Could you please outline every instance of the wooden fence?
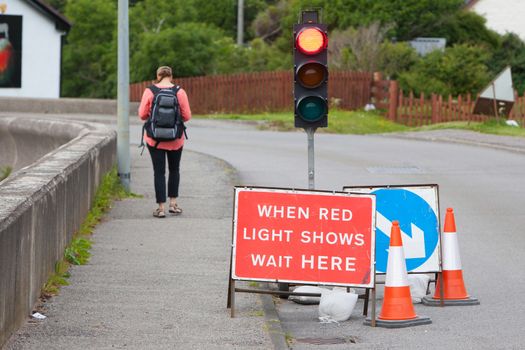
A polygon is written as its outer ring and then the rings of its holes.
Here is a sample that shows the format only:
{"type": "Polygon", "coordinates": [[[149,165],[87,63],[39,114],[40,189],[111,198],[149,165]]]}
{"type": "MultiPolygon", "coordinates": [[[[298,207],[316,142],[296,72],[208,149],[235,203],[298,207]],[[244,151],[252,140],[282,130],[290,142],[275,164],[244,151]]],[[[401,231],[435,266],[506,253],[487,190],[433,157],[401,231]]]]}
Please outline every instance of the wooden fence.
{"type": "MultiPolygon", "coordinates": [[[[382,80],[380,74],[343,71],[334,71],[329,74],[328,91],[331,105],[346,110],[362,109],[367,103],[374,103],[377,109],[385,110],[385,114],[390,120],[410,126],[418,126],[442,122],[461,121],[486,121],[490,116],[472,114],[476,99],[470,95],[454,97],[450,96],[446,97],[436,95],[426,96],[422,94],[415,96],[411,92],[406,97],[396,81],[382,80]]],[[[253,113],[283,111],[293,110],[293,73],[289,71],[278,71],[276,72],[266,72],[181,78],[176,78],[175,82],[183,87],[188,94],[193,114],[226,113],[253,113]]],[[[516,120],[523,127],[525,123],[525,94],[519,97],[516,93],[514,106],[508,118],[516,120]]],[[[143,91],[152,81],[130,84],[130,101],[140,101],[143,91]]]]}
{"type": "MultiPolygon", "coordinates": [[[[188,94],[193,114],[205,114],[225,112],[230,113],[289,111],[293,109],[293,73],[286,71],[268,72],[181,78],[175,78],[176,84],[182,86],[188,94]]],[[[335,103],[340,108],[352,110],[361,108],[371,101],[372,87],[372,73],[337,71],[330,73],[328,86],[331,103],[335,103]]],[[[130,101],[140,101],[144,89],[153,82],[150,81],[130,85],[130,101]]]]}
{"type": "MultiPolygon", "coordinates": [[[[389,85],[389,90],[386,114],[390,120],[410,126],[418,126],[438,123],[458,121],[479,122],[489,119],[491,116],[476,114],[473,113],[476,98],[470,95],[453,97],[450,95],[446,97],[433,94],[428,98],[422,92],[419,96],[415,96],[411,91],[406,97],[402,90],[398,89],[397,82],[392,81],[389,85]]],[[[509,119],[516,120],[523,128],[525,125],[525,93],[522,97],[515,93],[515,103],[509,115],[504,117],[509,119]]]]}

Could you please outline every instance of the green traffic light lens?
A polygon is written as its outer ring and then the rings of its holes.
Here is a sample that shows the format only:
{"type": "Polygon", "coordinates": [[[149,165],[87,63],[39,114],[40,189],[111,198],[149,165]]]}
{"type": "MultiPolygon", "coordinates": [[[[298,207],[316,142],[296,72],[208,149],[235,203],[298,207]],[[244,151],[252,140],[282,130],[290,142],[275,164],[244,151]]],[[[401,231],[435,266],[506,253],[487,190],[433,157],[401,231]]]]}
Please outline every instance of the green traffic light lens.
{"type": "Polygon", "coordinates": [[[327,68],[323,65],[319,63],[314,62],[310,62],[300,66],[297,72],[297,77],[300,84],[304,87],[312,89],[317,87],[321,85],[326,79],[327,75],[327,68]]]}
{"type": "Polygon", "coordinates": [[[322,98],[318,96],[308,96],[303,98],[298,102],[297,109],[299,116],[304,120],[308,122],[315,122],[321,119],[325,116],[327,112],[327,108],[326,101],[322,98]]]}

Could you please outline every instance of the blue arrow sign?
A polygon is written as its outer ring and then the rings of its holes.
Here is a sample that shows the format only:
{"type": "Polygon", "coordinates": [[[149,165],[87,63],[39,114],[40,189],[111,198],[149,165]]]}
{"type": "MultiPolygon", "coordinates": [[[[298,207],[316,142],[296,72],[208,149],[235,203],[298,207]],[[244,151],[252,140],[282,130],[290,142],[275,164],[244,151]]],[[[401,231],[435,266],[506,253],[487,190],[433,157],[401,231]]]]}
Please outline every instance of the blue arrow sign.
{"type": "MultiPolygon", "coordinates": [[[[439,240],[439,230],[438,219],[434,210],[425,200],[413,192],[402,188],[378,189],[372,192],[376,197],[376,208],[377,212],[376,223],[376,271],[384,273],[387,266],[391,224],[392,221],[398,220],[400,225],[407,266],[407,271],[414,271],[435,255],[439,240]]],[[[435,271],[439,270],[438,266],[435,271]]]]}

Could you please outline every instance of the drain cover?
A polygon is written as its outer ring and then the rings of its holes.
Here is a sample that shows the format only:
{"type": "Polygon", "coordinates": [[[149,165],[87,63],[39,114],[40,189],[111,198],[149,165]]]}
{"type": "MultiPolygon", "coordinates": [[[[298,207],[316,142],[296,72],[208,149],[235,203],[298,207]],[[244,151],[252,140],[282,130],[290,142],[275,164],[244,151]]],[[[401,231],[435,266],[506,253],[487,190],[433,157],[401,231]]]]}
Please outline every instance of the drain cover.
{"type": "Polygon", "coordinates": [[[335,338],[301,338],[295,339],[296,342],[309,344],[316,345],[332,345],[339,344],[356,343],[356,339],[353,337],[337,337],[335,338]]]}

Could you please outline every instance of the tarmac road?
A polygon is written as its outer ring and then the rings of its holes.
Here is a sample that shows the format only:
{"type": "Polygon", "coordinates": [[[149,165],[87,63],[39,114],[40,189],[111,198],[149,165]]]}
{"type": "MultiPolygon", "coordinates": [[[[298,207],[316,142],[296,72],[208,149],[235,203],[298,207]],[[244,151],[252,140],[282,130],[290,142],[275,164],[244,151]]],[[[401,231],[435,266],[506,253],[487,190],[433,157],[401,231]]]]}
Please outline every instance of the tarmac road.
{"type": "MultiPolygon", "coordinates": [[[[522,230],[525,225],[525,139],[495,136],[455,130],[422,133],[370,136],[316,134],[316,189],[340,190],[346,185],[416,184],[439,183],[442,221],[446,207],[454,207],[464,275],[468,291],[481,301],[481,306],[433,308],[417,305],[417,313],[432,317],[432,325],[396,330],[374,329],[363,325],[362,302],[359,301],[350,320],[339,325],[318,323],[316,306],[304,306],[281,300],[276,307],[285,332],[292,340],[293,349],[312,349],[320,346],[308,344],[307,337],[329,342],[347,341],[347,344],[329,345],[330,349],[347,349],[351,339],[356,341],[351,348],[398,349],[442,348],[459,349],[522,349],[525,338],[521,329],[525,316],[522,294],[525,289],[524,257],[525,237],[522,230]]],[[[257,131],[230,123],[201,122],[191,128],[188,148],[224,159],[239,171],[240,184],[248,185],[307,188],[307,153],[305,132],[282,133],[257,131]]]]}
{"type": "MultiPolygon", "coordinates": [[[[421,184],[437,183],[440,189],[440,206],[444,216],[444,207],[454,207],[465,282],[470,293],[481,300],[481,306],[430,308],[416,305],[416,312],[432,317],[432,325],[390,330],[363,326],[362,301],[358,302],[351,319],[340,324],[319,324],[316,307],[299,305],[280,299],[274,307],[280,320],[281,333],[268,333],[268,324],[273,325],[273,319],[260,317],[261,299],[255,295],[238,294],[240,317],[231,320],[224,306],[231,230],[231,185],[257,185],[257,186],[307,188],[306,136],[303,132],[258,132],[251,124],[194,120],[189,124],[189,136],[182,165],[183,172],[181,201],[186,211],[178,222],[179,217],[160,222],[150,218],[152,189],[148,182],[149,159],[133,157],[132,185],[135,192],[146,194],[143,200],[127,200],[116,204],[108,221],[96,229],[92,264],[74,269],[71,286],[64,288],[62,295],[50,302],[51,318],[37,325],[29,325],[16,337],[13,349],[66,348],[66,343],[52,343],[58,339],[70,338],[67,348],[277,348],[283,344],[284,334],[294,349],[317,349],[320,346],[306,343],[305,338],[347,342],[345,344],[325,345],[326,349],[522,349],[525,338],[521,328],[524,320],[523,290],[525,290],[523,248],[525,247],[525,140],[476,134],[475,132],[441,131],[427,134],[357,136],[316,134],[316,189],[340,190],[345,185],[421,184]],[[99,339],[103,347],[87,347],[81,340],[99,339]],[[171,234],[161,228],[168,222],[182,226],[171,234]],[[161,233],[154,239],[145,233],[152,228],[161,233]],[[46,344],[63,344],[63,347],[46,347],[46,344]],[[91,316],[83,320],[82,310],[91,316]],[[108,312],[108,319],[96,312],[108,312]],[[146,279],[148,285],[136,290],[146,279]],[[94,294],[82,302],[92,289],[94,294]],[[175,289],[175,294],[160,292],[175,289]],[[238,172],[234,177],[230,165],[238,172]],[[276,334],[283,339],[275,341],[276,334]]],[[[131,125],[132,144],[138,144],[139,125],[131,125]]],[[[265,311],[273,312],[266,303],[265,311]]]]}

